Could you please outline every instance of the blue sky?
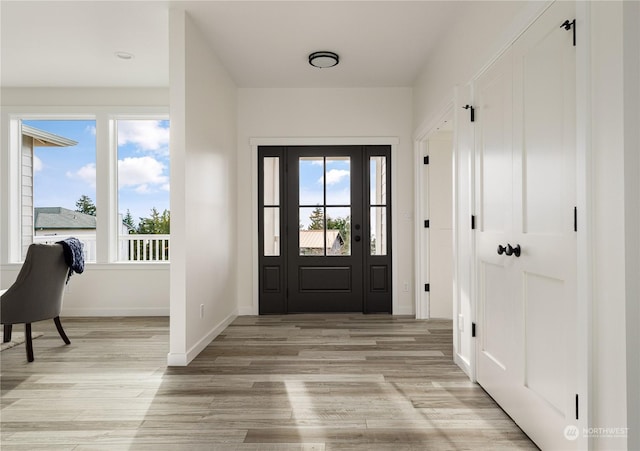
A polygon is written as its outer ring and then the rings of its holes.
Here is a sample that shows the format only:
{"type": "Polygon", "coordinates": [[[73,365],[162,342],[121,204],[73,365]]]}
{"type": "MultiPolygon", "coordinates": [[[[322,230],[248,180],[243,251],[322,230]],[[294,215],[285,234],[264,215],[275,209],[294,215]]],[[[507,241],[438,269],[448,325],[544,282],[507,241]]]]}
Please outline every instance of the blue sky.
{"type": "MultiPolygon", "coordinates": [[[[128,208],[137,224],[140,217],[148,217],[152,206],[161,212],[165,209],[169,210],[169,121],[145,120],[118,120],[118,211],[124,215],[128,208]]],[[[60,207],[75,209],[75,203],[82,195],[86,195],[96,202],[96,149],[95,120],[24,120],[25,124],[79,142],[73,147],[36,147],[34,162],[34,207],[60,207]]],[[[98,215],[102,207],[96,203],[98,215]]]]}

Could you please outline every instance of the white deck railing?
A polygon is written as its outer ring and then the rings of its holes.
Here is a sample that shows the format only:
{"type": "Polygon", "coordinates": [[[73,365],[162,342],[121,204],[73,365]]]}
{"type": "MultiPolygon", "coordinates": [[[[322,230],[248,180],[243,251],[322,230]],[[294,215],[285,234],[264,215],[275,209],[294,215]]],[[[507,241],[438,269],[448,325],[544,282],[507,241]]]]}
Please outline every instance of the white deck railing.
{"type": "Polygon", "coordinates": [[[130,234],[128,235],[120,235],[119,240],[119,261],[169,261],[169,247],[170,235],[166,234],[150,234],[146,235],[140,234],[130,234]]]}
{"type": "MultiPolygon", "coordinates": [[[[169,249],[170,235],[166,234],[131,234],[129,235],[120,235],[118,247],[118,261],[154,262],[158,261],[165,262],[169,262],[169,249]]],[[[86,262],[96,262],[96,235],[46,235],[48,236],[34,236],[34,242],[52,244],[70,237],[74,236],[80,240],[84,245],[84,257],[86,262]]]]}

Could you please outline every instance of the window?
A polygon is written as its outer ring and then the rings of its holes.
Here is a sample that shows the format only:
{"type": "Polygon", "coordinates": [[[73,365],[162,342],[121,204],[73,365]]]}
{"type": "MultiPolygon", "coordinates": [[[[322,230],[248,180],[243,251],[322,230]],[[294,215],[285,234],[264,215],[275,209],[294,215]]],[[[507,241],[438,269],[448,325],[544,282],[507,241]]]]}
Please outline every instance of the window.
{"type": "Polygon", "coordinates": [[[170,211],[169,202],[169,121],[158,113],[124,118],[103,111],[64,115],[58,114],[15,115],[9,117],[10,155],[8,160],[11,174],[9,229],[9,261],[22,262],[29,244],[36,242],[53,243],[70,236],[76,237],[84,243],[85,261],[99,263],[124,262],[167,262],[169,258],[170,211]]]}
{"type": "Polygon", "coordinates": [[[308,256],[330,256],[351,255],[351,201],[350,196],[351,174],[349,157],[300,157],[299,165],[299,255],[308,256]]]}
{"type": "Polygon", "coordinates": [[[33,242],[52,243],[74,235],[84,243],[85,261],[96,262],[96,223],[97,208],[95,203],[96,195],[96,120],[23,120],[21,126],[21,188],[22,259],[26,254],[27,247],[33,242]]]}
{"type": "Polygon", "coordinates": [[[371,237],[370,241],[371,245],[370,251],[370,255],[387,255],[387,192],[386,188],[387,172],[386,156],[372,156],[369,161],[370,177],[370,211],[371,237]]]}
{"type": "Polygon", "coordinates": [[[169,261],[169,244],[170,222],[169,195],[169,120],[144,120],[116,120],[117,148],[118,212],[118,251],[117,260],[122,261],[169,261]]]}

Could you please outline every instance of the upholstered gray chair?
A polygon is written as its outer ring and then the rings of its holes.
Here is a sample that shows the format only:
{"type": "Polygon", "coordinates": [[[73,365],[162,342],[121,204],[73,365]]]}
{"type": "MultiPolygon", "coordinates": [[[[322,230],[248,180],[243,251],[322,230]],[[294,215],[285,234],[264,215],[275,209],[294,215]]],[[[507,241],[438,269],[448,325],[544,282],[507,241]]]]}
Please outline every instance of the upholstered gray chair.
{"type": "Polygon", "coordinates": [[[24,263],[15,282],[0,298],[0,322],[4,327],[4,342],[10,341],[13,324],[25,324],[25,339],[27,358],[29,362],[34,361],[31,331],[31,323],[48,319],[53,319],[60,335],[66,344],[71,344],[62,327],[59,316],[61,311],[64,290],[70,269],[65,260],[62,244],[32,244],[28,249],[24,263]]]}

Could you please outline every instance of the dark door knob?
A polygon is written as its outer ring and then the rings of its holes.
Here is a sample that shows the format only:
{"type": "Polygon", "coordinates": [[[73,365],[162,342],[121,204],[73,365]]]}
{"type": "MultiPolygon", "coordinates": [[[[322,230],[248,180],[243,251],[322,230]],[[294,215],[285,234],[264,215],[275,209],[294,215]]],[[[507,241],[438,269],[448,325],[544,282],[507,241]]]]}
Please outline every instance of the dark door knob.
{"type": "MultiPolygon", "coordinates": [[[[506,252],[506,247],[502,246],[503,245],[498,245],[497,251],[498,255],[502,255],[503,254],[506,252]]],[[[511,255],[509,254],[508,254],[506,255],[511,255]]]]}
{"type": "Polygon", "coordinates": [[[354,238],[356,242],[357,242],[361,241],[361,237],[358,235],[357,234],[354,238]]]}
{"type": "Polygon", "coordinates": [[[505,253],[509,256],[514,255],[518,258],[521,254],[521,248],[519,244],[518,244],[514,247],[513,247],[509,244],[508,243],[507,248],[505,253]]]}

